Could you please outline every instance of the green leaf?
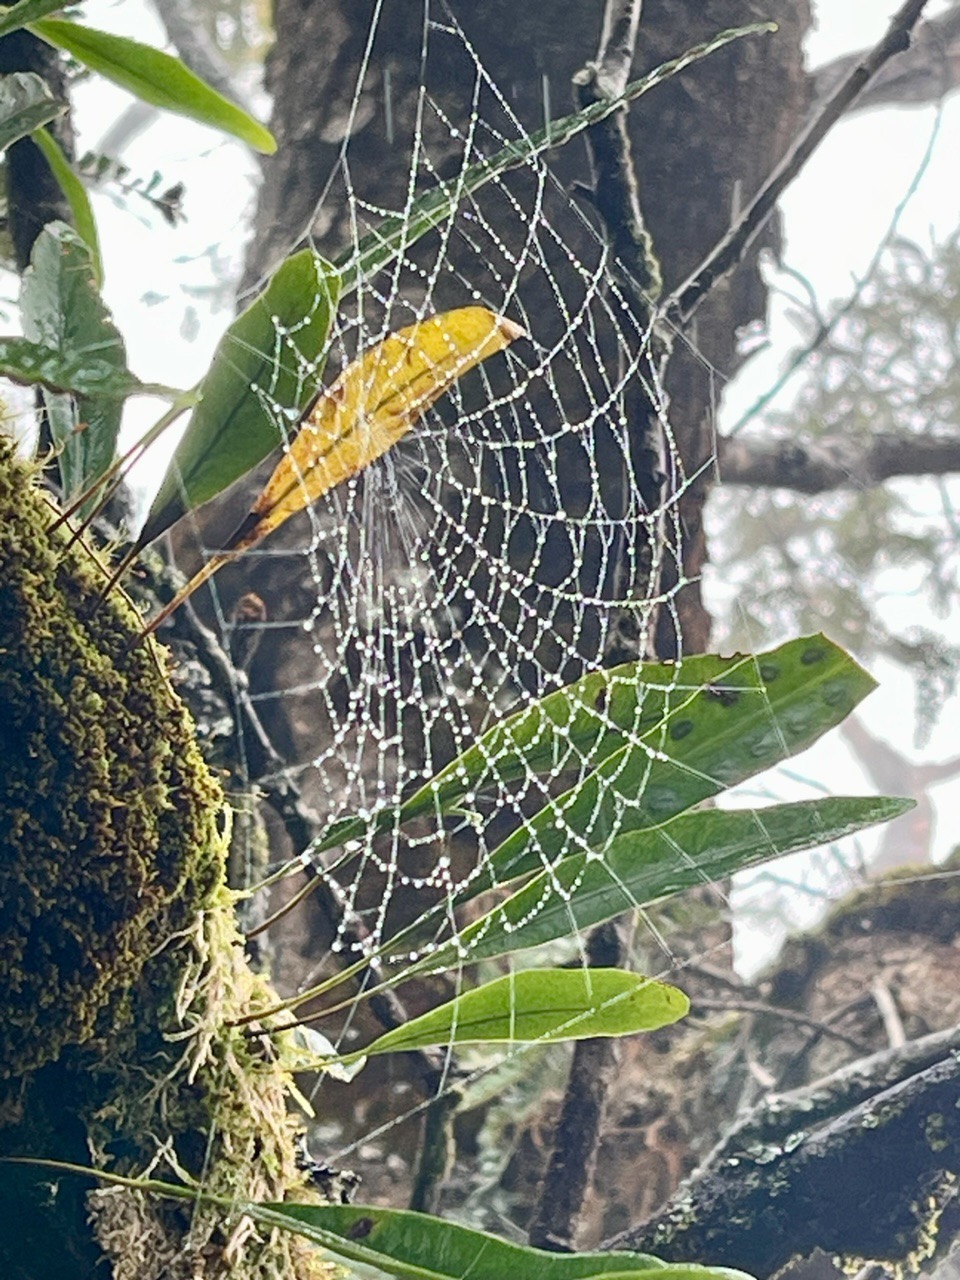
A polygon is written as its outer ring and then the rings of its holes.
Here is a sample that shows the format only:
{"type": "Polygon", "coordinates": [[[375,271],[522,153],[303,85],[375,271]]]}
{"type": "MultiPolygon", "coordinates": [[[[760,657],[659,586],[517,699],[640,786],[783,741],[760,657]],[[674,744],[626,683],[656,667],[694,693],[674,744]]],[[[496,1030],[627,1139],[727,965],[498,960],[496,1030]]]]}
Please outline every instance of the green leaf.
{"type": "Polygon", "coordinates": [[[185,514],[222,491],[281,445],[296,425],[319,386],[328,337],[339,295],[339,278],[331,265],[309,248],[285,259],[264,290],[224,333],[201,387],[200,400],[175,452],[138,541],[141,547],[155,539],[185,514]]]}
{"type": "Polygon", "coordinates": [[[29,24],[31,32],[46,42],[62,50],[144,101],[235,136],[260,152],[271,154],[276,150],[276,143],[271,133],[239,107],[227,100],[196,76],[179,60],[151,46],[67,20],[42,18],[29,24]]]}
{"type": "Polygon", "coordinates": [[[608,844],[600,858],[585,853],[563,859],[557,866],[546,870],[423,960],[403,973],[404,979],[419,971],[437,971],[541,945],[687,889],[715,881],[784,855],[825,844],[900,815],[914,806],[914,801],[883,797],[849,798],[839,797],[779,805],[757,810],[704,810],[679,816],[663,826],[624,835],[608,844]]]}
{"type": "Polygon", "coordinates": [[[593,773],[523,823],[488,858],[483,875],[471,885],[470,895],[588,849],[603,850],[611,840],[630,832],[652,827],[802,751],[843,720],[875,686],[875,680],[826,636],[801,637],[763,655],[737,655],[702,688],[693,691],[682,681],[659,724],[643,738],[605,757],[593,773]]]}
{"type": "Polygon", "coordinates": [[[595,103],[575,113],[551,122],[548,126],[467,167],[454,181],[439,183],[411,202],[403,212],[387,218],[372,232],[361,239],[354,249],[338,258],[335,264],[342,269],[344,295],[349,294],[435,227],[447,221],[468,196],[511,169],[527,166],[541,154],[563,145],[575,136],[684,69],[739,38],[776,31],[776,24],[767,22],[724,31],[708,41],[698,45],[628,85],[621,96],[595,103]]]}
{"type": "Polygon", "coordinates": [[[551,799],[498,848],[464,896],[474,896],[490,886],[540,868],[542,861],[602,844],[622,832],[655,825],[806,748],[842,720],[875,686],[875,681],[831,641],[820,635],[792,641],[759,655],[685,657],[675,663],[633,663],[589,674],[496,725],[397,809],[384,809],[369,819],[346,817],[331,826],[317,845],[318,852],[421,815],[450,813],[470,795],[494,783],[503,786],[541,774],[555,778],[566,768],[589,776],[558,798],[551,799]]]}
{"type": "Polygon", "coordinates": [[[686,1015],[690,1005],[685,994],[673,987],[620,969],[580,968],[576,969],[529,969],[509,974],[474,989],[382,1035],[367,1048],[345,1056],[347,1060],[387,1052],[397,1052],[429,1046],[474,1043],[553,1042],[605,1036],[620,1036],[667,1026],[686,1015]]]}
{"type": "MultiPolygon", "coordinates": [[[[97,289],[90,247],[72,227],[56,222],[47,225],[35,242],[29,266],[23,277],[20,302],[25,336],[37,346],[60,352],[65,366],[75,369],[88,361],[102,387],[115,379],[118,387],[132,378],[126,367],[124,344],[97,289]]],[[[122,411],[122,395],[100,391],[87,393],[74,409],[62,403],[63,399],[45,391],[54,440],[60,448],[59,462],[65,498],[81,493],[108,468],[113,459],[122,411]]]]}
{"type": "MultiPolygon", "coordinates": [[[[745,1273],[731,1268],[715,1267],[693,1263],[686,1264],[667,1264],[656,1272],[657,1280],[753,1280],[745,1273]]],[[[631,1270],[600,1272],[584,1280],[599,1280],[600,1275],[605,1280],[636,1280],[642,1273],[632,1268],[631,1270]]]]}
{"type": "Polygon", "coordinates": [[[702,687],[722,678],[745,656],[698,655],[675,662],[656,663],[634,662],[608,669],[591,671],[575,682],[548,695],[494,726],[403,804],[403,821],[425,814],[448,813],[468,795],[495,784],[503,786],[529,779],[534,774],[555,776],[570,768],[587,773],[616,751],[638,741],[663,721],[663,717],[702,687]]]}
{"type": "Polygon", "coordinates": [[[270,1203],[246,1202],[207,1191],[198,1186],[174,1184],[154,1179],[126,1177],[59,1160],[0,1156],[0,1164],[30,1167],[86,1177],[102,1183],[176,1200],[216,1206],[231,1215],[242,1214],[264,1227],[292,1232],[334,1254],[408,1280],[556,1280],[636,1280],[656,1271],[658,1280],[752,1280],[744,1273],[728,1268],[664,1262],[654,1256],[627,1251],[568,1254],[548,1252],[507,1242],[493,1235],[412,1211],[360,1205],[314,1205],[290,1202],[270,1203]]]}
{"type": "Polygon", "coordinates": [[[109,361],[73,351],[64,351],[15,336],[0,337],[0,376],[25,385],[42,385],[51,391],[71,392],[78,395],[122,398],[141,389],[143,384],[125,368],[109,361]]]}
{"type": "Polygon", "coordinates": [[[65,0],[22,0],[12,7],[0,6],[0,37],[61,9],[65,7],[65,0]]]}
{"type": "Polygon", "coordinates": [[[315,1205],[284,1203],[260,1206],[288,1220],[288,1229],[299,1231],[330,1250],[354,1261],[369,1261],[389,1274],[422,1280],[534,1280],[582,1280],[603,1275],[664,1276],[672,1269],[653,1256],[628,1252],[564,1254],[548,1252],[508,1242],[486,1233],[422,1213],[361,1205],[315,1205]],[[313,1232],[323,1232],[323,1239],[318,1239],[313,1232]],[[357,1250],[362,1249],[366,1257],[359,1257],[357,1250]]]}
{"type": "Polygon", "coordinates": [[[66,111],[66,104],[55,99],[45,81],[33,72],[16,72],[0,77],[0,151],[6,150],[10,145],[66,111]]]}
{"type": "Polygon", "coordinates": [[[103,286],[103,266],[96,223],[85,186],[75,172],[52,134],[44,128],[39,128],[31,135],[34,142],[42,152],[52,172],[68,201],[76,229],[89,247],[98,286],[103,286]]]}

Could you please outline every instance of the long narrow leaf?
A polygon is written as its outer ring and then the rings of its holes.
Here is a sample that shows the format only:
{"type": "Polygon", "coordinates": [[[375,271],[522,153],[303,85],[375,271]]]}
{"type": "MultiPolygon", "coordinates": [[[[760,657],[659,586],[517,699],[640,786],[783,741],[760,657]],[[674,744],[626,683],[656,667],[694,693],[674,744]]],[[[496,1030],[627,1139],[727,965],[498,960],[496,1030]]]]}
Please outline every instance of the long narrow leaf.
{"type": "Polygon", "coordinates": [[[661,827],[630,833],[611,842],[600,857],[583,854],[563,859],[557,866],[544,871],[484,916],[463,928],[455,941],[445,943],[403,976],[424,970],[437,971],[541,945],[692,887],[704,885],[787,854],[835,841],[877,823],[889,820],[913,807],[914,801],[882,797],[856,798],[840,797],[773,806],[757,810],[706,810],[682,815],[661,827]]]}
{"type": "Polygon", "coordinates": [[[712,39],[696,46],[629,85],[619,97],[595,103],[575,113],[551,122],[548,126],[467,167],[455,181],[438,184],[413,201],[405,211],[386,219],[336,262],[342,269],[345,296],[382,269],[430,230],[448,220],[466,197],[514,168],[526,166],[543,153],[563,145],[580,133],[698,61],[742,37],[775,31],[777,25],[767,22],[724,31],[712,39]]]}
{"type": "Polygon", "coordinates": [[[13,6],[0,6],[0,38],[65,7],[65,0],[21,0],[13,6]]]}
{"type": "Polygon", "coordinates": [[[504,786],[529,779],[533,775],[555,776],[564,769],[592,770],[606,757],[645,736],[661,722],[667,712],[702,687],[722,678],[743,657],[725,658],[714,655],[698,655],[670,663],[633,662],[605,670],[593,670],[575,682],[543,698],[494,726],[403,804],[403,821],[425,814],[450,812],[468,793],[474,793],[492,785],[504,786]]]}
{"type": "Polygon", "coordinates": [[[126,1177],[63,1161],[25,1157],[0,1157],[0,1164],[39,1168],[59,1174],[70,1174],[164,1198],[214,1206],[231,1215],[242,1214],[263,1227],[292,1232],[335,1255],[407,1280],[576,1280],[650,1280],[654,1271],[658,1280],[751,1280],[744,1272],[692,1264],[668,1264],[653,1256],[628,1251],[569,1254],[555,1253],[509,1243],[487,1233],[416,1212],[361,1205],[311,1205],[291,1202],[273,1203],[244,1202],[191,1185],[174,1184],[154,1179],[126,1177]]]}
{"type": "Polygon", "coordinates": [[[685,1016],[690,1006],[686,996],[676,988],[620,969],[582,968],[574,969],[531,969],[509,974],[478,987],[390,1031],[347,1059],[432,1046],[471,1043],[551,1042],[630,1034],[666,1026],[685,1016]]]}
{"type": "Polygon", "coordinates": [[[158,537],[186,513],[219,494],[286,441],[286,431],[292,431],[319,384],[332,321],[339,295],[339,278],[334,268],[309,248],[285,259],[260,295],[232,323],[221,340],[201,387],[200,399],[170,463],[138,541],[141,548],[158,537]]]}
{"type": "Polygon", "coordinates": [[[146,102],[220,130],[244,141],[260,152],[271,154],[276,150],[276,141],[265,127],[202,81],[177,59],[149,45],[63,19],[41,18],[28,24],[31,32],[46,42],[67,52],[76,59],[146,102]]]}
{"type": "Polygon", "coordinates": [[[41,77],[31,72],[16,72],[0,77],[0,151],[5,150],[16,141],[56,118],[66,110],[66,103],[57,100],[41,77]]]}
{"type": "Polygon", "coordinates": [[[283,1203],[265,1206],[278,1215],[288,1216],[295,1231],[298,1223],[338,1238],[345,1247],[355,1243],[380,1256],[379,1267],[391,1274],[421,1280],[457,1280],[467,1276],[472,1280],[584,1280],[613,1272],[647,1276],[654,1272],[658,1278],[668,1269],[664,1263],[649,1255],[628,1252],[565,1254],[552,1253],[504,1241],[492,1235],[422,1213],[361,1205],[312,1205],[283,1203]]]}
{"type": "Polygon", "coordinates": [[[670,708],[661,723],[641,740],[606,757],[594,772],[557,799],[550,799],[491,854],[473,891],[523,875],[567,855],[606,847],[609,841],[627,833],[654,826],[804,750],[843,719],[875,686],[875,682],[856,662],[825,637],[820,635],[792,641],[769,654],[734,658],[723,674],[670,708]]]}
{"type": "Polygon", "coordinates": [[[53,174],[67,199],[77,231],[89,247],[97,285],[103,286],[103,267],[97,227],[90,202],[84,184],[74,171],[53,135],[44,128],[39,128],[31,135],[34,142],[43,154],[53,174]]]}
{"type": "Polygon", "coordinates": [[[349,816],[332,825],[317,846],[319,852],[422,814],[437,816],[453,811],[467,793],[541,776],[555,778],[563,768],[589,776],[559,798],[550,798],[543,784],[543,808],[497,849],[469,893],[539,868],[541,858],[554,860],[566,844],[574,853],[628,830],[652,826],[798,752],[836,725],[875,687],[875,681],[833,642],[816,634],[756,655],[686,657],[675,663],[634,663],[591,673],[496,725],[397,809],[384,809],[367,820],[349,816]]]}

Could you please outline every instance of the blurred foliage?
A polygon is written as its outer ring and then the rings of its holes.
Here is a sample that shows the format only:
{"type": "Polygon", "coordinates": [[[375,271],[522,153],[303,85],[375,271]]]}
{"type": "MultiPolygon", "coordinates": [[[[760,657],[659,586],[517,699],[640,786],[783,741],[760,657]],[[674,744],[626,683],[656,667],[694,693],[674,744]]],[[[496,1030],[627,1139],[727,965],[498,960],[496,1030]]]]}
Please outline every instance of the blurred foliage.
{"type": "MultiPolygon", "coordinates": [[[[955,690],[960,666],[960,645],[952,644],[937,623],[948,619],[960,600],[960,523],[956,511],[960,489],[952,479],[931,476],[896,480],[871,488],[852,473],[849,487],[812,496],[781,489],[717,491],[710,513],[716,540],[722,547],[724,586],[736,603],[722,622],[724,642],[748,647],[800,631],[822,628],[864,658],[885,656],[908,668],[916,680],[918,741],[926,741],[939,708],[955,690]]],[[[766,441],[773,436],[802,443],[841,438],[853,449],[880,433],[921,437],[954,437],[960,422],[960,231],[928,249],[902,237],[892,241],[873,276],[806,362],[806,378],[792,407],[755,418],[742,434],[766,441]]],[[[799,317],[803,348],[812,346],[823,321],[811,311],[799,317]]]]}
{"type": "Polygon", "coordinates": [[[268,0],[194,0],[183,5],[195,18],[222,55],[231,71],[242,72],[252,67],[258,69],[272,40],[272,7],[268,0]]]}

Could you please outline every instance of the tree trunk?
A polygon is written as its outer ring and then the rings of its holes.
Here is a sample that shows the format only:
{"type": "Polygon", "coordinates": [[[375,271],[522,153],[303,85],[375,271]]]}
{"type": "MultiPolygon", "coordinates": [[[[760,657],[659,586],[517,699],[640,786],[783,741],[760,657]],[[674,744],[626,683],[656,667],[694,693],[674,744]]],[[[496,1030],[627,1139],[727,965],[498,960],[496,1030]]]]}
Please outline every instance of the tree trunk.
{"type": "MultiPolygon", "coordinates": [[[[0,1154],[66,1160],[133,1177],[149,1169],[177,1181],[185,1171],[209,1190],[240,1199],[276,1199],[302,1187],[287,1104],[289,1080],[272,1053],[229,1023],[270,993],[246,966],[224,877],[226,815],[220,789],[200,757],[191,722],[165,676],[163,650],[134,643],[140,618],[120,592],[97,600],[108,575],[93,553],[63,529],[50,531],[56,512],[8,442],[0,444],[0,703],[0,987],[4,1002],[0,1056],[0,1154]]],[[[0,1235],[0,1272],[10,1280],[112,1276],[116,1280],[204,1280],[217,1276],[298,1278],[325,1273],[314,1255],[286,1240],[260,1241],[247,1223],[197,1205],[190,1211],[120,1188],[94,1190],[82,1179],[10,1165],[0,1166],[5,1209],[0,1235]]]]}

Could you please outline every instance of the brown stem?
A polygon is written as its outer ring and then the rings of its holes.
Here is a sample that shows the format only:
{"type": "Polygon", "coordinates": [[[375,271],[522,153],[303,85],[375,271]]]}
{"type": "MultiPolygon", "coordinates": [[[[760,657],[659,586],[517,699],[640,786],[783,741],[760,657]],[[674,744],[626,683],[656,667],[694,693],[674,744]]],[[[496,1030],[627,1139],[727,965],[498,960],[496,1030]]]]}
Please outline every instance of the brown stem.
{"type": "MultiPolygon", "coordinates": [[[[592,1180],[607,1095],[617,1069],[619,1054],[617,1042],[611,1039],[579,1040],[575,1046],[560,1115],[556,1126],[553,1145],[534,1217],[529,1229],[529,1241],[532,1246],[557,1252],[574,1252],[576,1230],[584,1198],[592,1180]]],[[[612,921],[595,929],[587,942],[587,961],[594,967],[619,967],[625,962],[627,947],[621,924],[612,921]]]]}

